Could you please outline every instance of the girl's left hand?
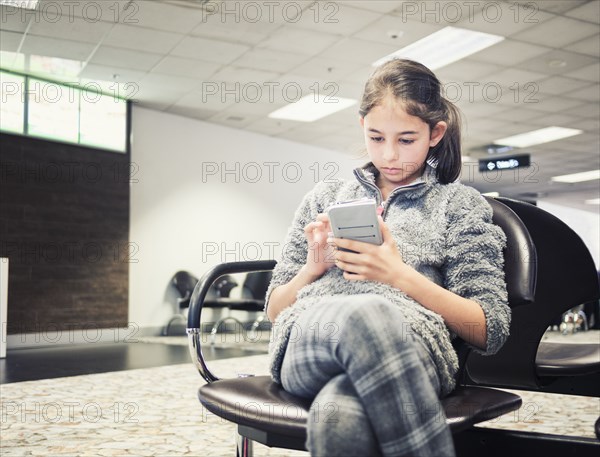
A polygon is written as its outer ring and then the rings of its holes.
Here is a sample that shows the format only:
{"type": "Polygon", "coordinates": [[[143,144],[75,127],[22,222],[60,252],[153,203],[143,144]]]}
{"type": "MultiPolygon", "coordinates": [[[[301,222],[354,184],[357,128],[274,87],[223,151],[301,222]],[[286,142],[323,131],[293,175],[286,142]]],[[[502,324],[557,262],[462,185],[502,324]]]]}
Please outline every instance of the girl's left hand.
{"type": "Polygon", "coordinates": [[[337,266],[344,271],[344,278],[350,280],[372,280],[388,284],[396,287],[404,269],[408,267],[403,260],[393,237],[380,215],[378,216],[383,238],[383,243],[378,245],[352,240],[335,238],[328,240],[333,243],[339,248],[349,249],[356,252],[348,252],[337,249],[333,255],[337,266]]]}

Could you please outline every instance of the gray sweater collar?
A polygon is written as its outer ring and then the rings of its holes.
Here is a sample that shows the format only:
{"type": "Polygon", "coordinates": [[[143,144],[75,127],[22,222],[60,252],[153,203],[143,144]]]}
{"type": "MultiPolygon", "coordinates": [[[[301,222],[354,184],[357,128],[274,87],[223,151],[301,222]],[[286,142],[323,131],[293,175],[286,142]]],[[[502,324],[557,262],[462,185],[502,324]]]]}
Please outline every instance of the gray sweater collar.
{"type": "MultiPolygon", "coordinates": [[[[428,161],[423,175],[411,183],[404,185],[398,187],[391,192],[390,198],[400,194],[407,199],[416,199],[422,197],[433,185],[437,183],[436,170],[437,164],[433,161],[428,161]]],[[[379,173],[371,161],[366,164],[354,170],[354,174],[356,178],[361,185],[377,195],[378,203],[381,203],[381,193],[376,184],[376,179],[379,173]]]]}

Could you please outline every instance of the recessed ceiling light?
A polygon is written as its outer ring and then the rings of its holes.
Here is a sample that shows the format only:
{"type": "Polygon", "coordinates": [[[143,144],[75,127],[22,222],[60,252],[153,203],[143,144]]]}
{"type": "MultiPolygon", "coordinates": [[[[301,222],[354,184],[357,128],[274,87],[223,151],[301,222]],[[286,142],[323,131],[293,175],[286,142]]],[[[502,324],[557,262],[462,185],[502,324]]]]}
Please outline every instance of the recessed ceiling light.
{"type": "Polygon", "coordinates": [[[34,10],[37,6],[38,0],[0,0],[0,5],[5,6],[10,6],[19,8],[28,9],[34,10]]]}
{"type": "Polygon", "coordinates": [[[312,122],[349,107],[357,103],[357,100],[345,98],[328,96],[320,94],[317,96],[310,94],[303,97],[296,102],[292,103],[274,111],[267,116],[270,118],[292,120],[304,122],[312,122]]]}
{"type": "Polygon", "coordinates": [[[500,196],[499,192],[487,192],[485,193],[480,194],[482,195],[492,197],[500,197],[500,196]]]}
{"type": "Polygon", "coordinates": [[[559,59],[552,59],[547,62],[548,66],[552,68],[562,68],[566,67],[567,63],[566,61],[559,59]]]}
{"type": "Polygon", "coordinates": [[[487,33],[474,31],[455,27],[448,26],[405,47],[374,62],[372,66],[378,66],[395,58],[403,58],[415,60],[434,70],[459,60],[504,40],[504,37],[487,33]]]}
{"type": "Polygon", "coordinates": [[[521,148],[532,146],[570,137],[583,133],[583,130],[552,126],[504,138],[498,139],[492,143],[505,146],[511,146],[521,148]]]}
{"type": "Polygon", "coordinates": [[[575,183],[600,179],[600,169],[598,170],[592,170],[584,172],[570,174],[557,176],[552,177],[551,180],[555,182],[570,183],[575,183]]]}
{"type": "Polygon", "coordinates": [[[585,200],[585,204],[596,205],[600,205],[600,198],[594,198],[596,199],[591,199],[585,200]]]}

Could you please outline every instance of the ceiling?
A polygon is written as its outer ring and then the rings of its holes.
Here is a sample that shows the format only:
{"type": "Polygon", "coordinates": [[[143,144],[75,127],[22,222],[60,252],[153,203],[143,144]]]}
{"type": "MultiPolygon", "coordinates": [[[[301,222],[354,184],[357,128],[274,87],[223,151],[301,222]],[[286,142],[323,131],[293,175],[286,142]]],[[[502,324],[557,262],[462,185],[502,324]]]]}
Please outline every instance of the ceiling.
{"type": "Polygon", "coordinates": [[[374,61],[448,25],[503,35],[505,41],[435,71],[452,98],[465,116],[463,181],[484,192],[491,191],[518,198],[545,199],[598,213],[598,206],[584,205],[584,200],[599,197],[599,180],[576,184],[551,183],[552,176],[600,168],[600,1],[504,1],[447,2],[357,1],[316,2],[292,1],[266,2],[179,0],[40,1],[35,13],[1,7],[0,35],[1,67],[25,73],[43,74],[52,79],[81,83],[101,81],[107,92],[131,98],[142,106],[275,137],[355,154],[364,148],[356,105],[312,123],[270,119],[266,115],[303,95],[316,92],[359,100],[374,61]],[[532,166],[499,174],[479,174],[476,159],[490,156],[484,147],[496,139],[552,125],[582,129],[584,134],[516,151],[531,153],[532,166]],[[54,57],[34,65],[30,56],[54,57]],[[55,67],[64,60],[72,65],[55,67]]]}

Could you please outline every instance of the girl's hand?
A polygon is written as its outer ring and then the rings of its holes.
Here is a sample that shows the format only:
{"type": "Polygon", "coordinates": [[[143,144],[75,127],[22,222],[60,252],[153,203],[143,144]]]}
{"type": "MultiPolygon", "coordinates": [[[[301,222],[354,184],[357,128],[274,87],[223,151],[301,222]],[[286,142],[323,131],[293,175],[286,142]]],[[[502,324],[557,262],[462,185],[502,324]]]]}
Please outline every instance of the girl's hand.
{"type": "Polygon", "coordinates": [[[408,266],[404,263],[395,241],[387,226],[379,215],[378,217],[384,243],[378,245],[352,240],[335,238],[330,240],[338,248],[348,249],[356,252],[348,252],[337,249],[334,254],[335,262],[340,269],[344,270],[344,278],[350,280],[372,280],[398,287],[399,278],[408,266]]]}
{"type": "Polygon", "coordinates": [[[332,243],[328,242],[331,230],[328,216],[322,213],[317,216],[317,220],[308,224],[304,229],[304,231],[308,244],[308,253],[306,261],[306,271],[312,275],[316,276],[320,276],[335,265],[334,260],[334,247],[332,243]]]}

